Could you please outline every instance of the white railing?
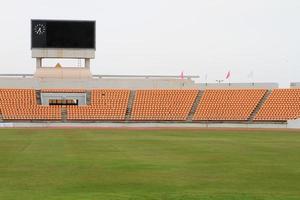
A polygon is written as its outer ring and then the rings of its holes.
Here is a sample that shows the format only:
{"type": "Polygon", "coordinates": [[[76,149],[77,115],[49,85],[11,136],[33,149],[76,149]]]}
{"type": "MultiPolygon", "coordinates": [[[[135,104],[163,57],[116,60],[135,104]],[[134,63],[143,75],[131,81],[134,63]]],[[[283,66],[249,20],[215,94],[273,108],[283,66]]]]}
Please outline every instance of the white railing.
{"type": "Polygon", "coordinates": [[[200,78],[200,76],[198,76],[188,75],[183,77],[176,75],[93,75],[93,78],[133,78],[150,79],[155,79],[159,78],[160,79],[178,79],[182,78],[185,79],[200,78]]]}
{"type": "MultiPolygon", "coordinates": [[[[107,78],[132,78],[149,79],[181,79],[179,78],[188,79],[196,79],[201,77],[199,76],[195,76],[191,75],[183,76],[183,77],[176,75],[95,75],[91,76],[94,78],[98,78],[102,79],[107,78]]],[[[0,74],[0,77],[19,77],[26,78],[31,77],[31,78],[35,75],[31,74],[0,74]]]]}
{"type": "Polygon", "coordinates": [[[29,77],[33,77],[33,74],[0,74],[0,77],[20,77],[24,78],[29,77]]]}

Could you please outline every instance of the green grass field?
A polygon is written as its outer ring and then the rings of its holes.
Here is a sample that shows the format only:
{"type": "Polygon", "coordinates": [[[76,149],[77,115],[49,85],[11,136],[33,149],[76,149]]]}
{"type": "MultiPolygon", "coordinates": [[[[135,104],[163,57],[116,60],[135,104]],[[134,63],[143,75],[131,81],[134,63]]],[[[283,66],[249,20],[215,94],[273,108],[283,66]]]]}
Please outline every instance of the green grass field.
{"type": "Polygon", "coordinates": [[[45,129],[0,129],[0,199],[7,200],[132,200],[256,200],[300,200],[300,132],[244,131],[196,130],[116,130],[68,129],[63,130],[45,129]]]}

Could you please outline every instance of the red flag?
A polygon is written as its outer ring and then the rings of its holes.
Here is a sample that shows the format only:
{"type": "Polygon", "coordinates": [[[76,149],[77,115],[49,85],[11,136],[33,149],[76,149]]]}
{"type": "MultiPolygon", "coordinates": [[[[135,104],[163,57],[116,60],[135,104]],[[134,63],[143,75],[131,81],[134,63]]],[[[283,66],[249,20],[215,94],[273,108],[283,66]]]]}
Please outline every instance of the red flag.
{"type": "Polygon", "coordinates": [[[184,72],[182,71],[181,70],[180,79],[184,79],[184,72]]]}
{"type": "Polygon", "coordinates": [[[230,70],[227,72],[226,79],[229,79],[231,75],[231,72],[230,70]]]}

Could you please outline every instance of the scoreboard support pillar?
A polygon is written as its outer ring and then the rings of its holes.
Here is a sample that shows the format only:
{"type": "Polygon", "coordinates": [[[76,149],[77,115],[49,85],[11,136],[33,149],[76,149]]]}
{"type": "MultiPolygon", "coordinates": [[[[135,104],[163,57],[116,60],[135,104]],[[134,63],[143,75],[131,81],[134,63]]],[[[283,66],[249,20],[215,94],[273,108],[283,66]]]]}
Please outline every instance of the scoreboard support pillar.
{"type": "Polygon", "coordinates": [[[36,68],[41,68],[42,66],[42,58],[36,58],[36,68]]]}
{"type": "Polygon", "coordinates": [[[85,68],[89,69],[90,67],[90,59],[89,58],[85,58],[85,68]]]}

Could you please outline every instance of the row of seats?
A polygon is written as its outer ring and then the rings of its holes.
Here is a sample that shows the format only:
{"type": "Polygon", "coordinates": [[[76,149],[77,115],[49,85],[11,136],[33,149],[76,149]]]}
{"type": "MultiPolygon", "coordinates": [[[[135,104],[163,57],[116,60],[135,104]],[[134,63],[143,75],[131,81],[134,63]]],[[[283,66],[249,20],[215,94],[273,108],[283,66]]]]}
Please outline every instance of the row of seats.
{"type": "Polygon", "coordinates": [[[259,111],[256,116],[254,120],[264,121],[273,120],[283,121],[284,120],[295,119],[300,118],[300,89],[273,89],[269,97],[264,104],[264,105],[259,111]]]}
{"type": "Polygon", "coordinates": [[[46,106],[38,105],[36,99],[36,94],[35,90],[31,89],[0,89],[0,108],[3,120],[61,120],[61,108],[58,106],[46,106]]]}
{"type": "MultiPolygon", "coordinates": [[[[255,121],[283,121],[300,118],[300,89],[275,89],[271,91],[270,96],[265,89],[215,89],[202,91],[196,90],[137,90],[133,99],[132,108],[128,109],[130,90],[106,89],[96,89],[91,91],[90,104],[83,106],[66,106],[67,114],[67,120],[90,120],[94,121],[111,120],[125,120],[127,110],[131,111],[128,119],[135,121],[183,121],[187,120],[190,113],[194,113],[192,121],[245,121],[251,118],[255,121]],[[196,99],[201,100],[195,104],[196,99]]],[[[0,111],[4,120],[62,120],[62,106],[46,106],[38,105],[36,98],[36,91],[32,89],[0,89],[0,111]]],[[[83,90],[69,89],[47,89],[42,92],[87,92],[83,90]]]]}
{"type": "Polygon", "coordinates": [[[83,89],[41,89],[41,92],[44,93],[84,93],[87,91],[83,89]]]}
{"type": "Polygon", "coordinates": [[[251,114],[257,106],[260,101],[263,97],[267,90],[255,89],[248,90],[244,89],[238,89],[234,90],[205,90],[195,113],[193,120],[208,120],[206,121],[215,120],[226,120],[241,121],[248,120],[251,114]]]}
{"type": "Polygon", "coordinates": [[[67,106],[67,114],[68,112],[67,119],[70,120],[75,120],[79,121],[84,120],[94,120],[98,121],[107,120],[125,120],[125,116],[127,108],[130,91],[128,90],[116,90],[105,89],[101,90],[91,90],[91,104],[84,106],[67,106]]]}
{"type": "Polygon", "coordinates": [[[198,93],[198,90],[137,90],[136,93],[131,114],[131,120],[144,120],[142,121],[149,120],[166,121],[170,121],[174,120],[178,121],[182,121],[186,120],[194,102],[198,93]]]}

